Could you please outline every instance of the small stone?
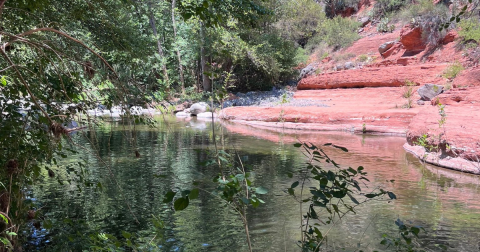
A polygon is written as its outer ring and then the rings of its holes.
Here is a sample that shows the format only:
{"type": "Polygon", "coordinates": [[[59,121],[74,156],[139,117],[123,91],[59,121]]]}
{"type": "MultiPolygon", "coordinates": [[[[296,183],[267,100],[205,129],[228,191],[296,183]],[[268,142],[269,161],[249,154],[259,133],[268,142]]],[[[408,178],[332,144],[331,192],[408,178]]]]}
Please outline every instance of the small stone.
{"type": "Polygon", "coordinates": [[[417,104],[420,105],[424,105],[425,103],[425,101],[421,100],[417,100],[417,104]]]}

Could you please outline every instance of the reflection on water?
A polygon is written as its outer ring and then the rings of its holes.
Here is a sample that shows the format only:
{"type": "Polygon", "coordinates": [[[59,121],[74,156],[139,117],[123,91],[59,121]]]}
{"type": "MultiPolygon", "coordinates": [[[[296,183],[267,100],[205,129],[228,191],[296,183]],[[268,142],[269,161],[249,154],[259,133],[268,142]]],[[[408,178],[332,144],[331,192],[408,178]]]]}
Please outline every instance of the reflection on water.
{"type": "MultiPolygon", "coordinates": [[[[61,185],[47,176],[31,192],[54,227],[50,232],[38,231],[29,242],[29,249],[42,248],[63,250],[79,248],[82,244],[82,234],[94,231],[99,231],[121,236],[121,230],[150,235],[150,219],[152,215],[160,216],[167,224],[166,241],[163,247],[165,251],[247,251],[241,220],[216,199],[206,194],[200,194],[200,200],[193,200],[187,210],[175,212],[162,202],[164,193],[171,188],[188,189],[194,179],[205,187],[211,186],[210,180],[218,172],[197,164],[208,157],[206,150],[213,148],[211,126],[209,122],[168,118],[156,128],[137,127],[136,140],[141,156],[136,158],[130,143],[122,136],[125,132],[122,126],[115,124],[104,125],[93,132],[85,132],[74,137],[79,146],[97,146],[101,157],[109,166],[114,174],[113,178],[108,167],[99,162],[95,155],[81,150],[78,156],[70,156],[64,166],[83,158],[89,161],[83,181],[70,180],[69,173],[80,172],[79,168],[63,169],[56,172],[65,184],[61,185]],[[100,186],[88,188],[83,186],[85,181],[100,186]],[[63,219],[70,219],[73,223],[66,223],[63,219]],[[131,212],[139,219],[138,224],[131,212]],[[126,202],[132,207],[130,212],[126,202]]],[[[362,136],[336,132],[325,133],[284,131],[280,132],[234,124],[216,124],[217,142],[221,148],[228,149],[236,148],[245,163],[253,166],[256,174],[255,183],[269,189],[269,193],[262,198],[268,203],[248,213],[254,251],[299,251],[295,243],[300,237],[298,204],[284,192],[293,180],[286,174],[305,163],[304,157],[292,144],[299,140],[320,144],[331,142],[348,148],[349,152],[345,153],[329,148],[328,152],[337,163],[349,166],[364,166],[372,182],[371,189],[379,186],[396,193],[398,200],[391,202],[381,201],[373,202],[358,209],[357,215],[351,215],[330,231],[328,243],[332,251],[346,248],[350,251],[355,250],[359,243],[363,251],[384,250],[379,244],[382,234],[395,232],[396,228],[393,222],[398,218],[423,226],[429,231],[422,236],[422,246],[434,248],[434,244],[445,244],[453,251],[478,251],[480,236],[480,204],[476,197],[480,192],[480,177],[420,164],[417,159],[403,150],[404,138],[379,136],[362,136]],[[386,182],[393,179],[394,183],[386,182]]]]}

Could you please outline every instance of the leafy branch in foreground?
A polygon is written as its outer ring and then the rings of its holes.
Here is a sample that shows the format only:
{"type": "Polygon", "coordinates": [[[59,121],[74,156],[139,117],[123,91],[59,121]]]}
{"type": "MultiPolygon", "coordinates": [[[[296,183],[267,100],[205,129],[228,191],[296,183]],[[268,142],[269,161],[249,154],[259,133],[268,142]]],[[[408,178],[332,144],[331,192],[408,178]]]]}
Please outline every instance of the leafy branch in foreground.
{"type": "Polygon", "coordinates": [[[163,203],[169,203],[173,202],[173,208],[177,211],[183,210],[188,207],[190,200],[196,199],[201,191],[225,202],[227,206],[237,212],[243,223],[249,251],[253,251],[249,231],[247,216],[247,210],[250,205],[255,208],[265,202],[257,196],[268,193],[268,189],[261,187],[254,187],[252,181],[255,174],[247,170],[240,158],[238,153],[230,154],[220,149],[215,156],[215,158],[204,163],[204,165],[212,165],[219,166],[221,173],[213,178],[213,181],[217,186],[215,191],[211,192],[199,187],[198,181],[193,183],[196,187],[191,190],[175,191],[171,190],[167,192],[164,199],[163,203]],[[176,195],[180,196],[174,200],[176,195]]]}
{"type": "MultiPolygon", "coordinates": [[[[356,214],[355,208],[369,201],[377,199],[383,199],[383,196],[387,196],[389,200],[396,199],[396,195],[392,192],[384,190],[380,188],[376,188],[367,193],[362,192],[362,187],[369,188],[365,182],[369,182],[363,167],[361,166],[356,169],[352,168],[343,168],[328,156],[323,149],[316,146],[310,143],[298,143],[293,146],[299,148],[303,148],[303,153],[308,159],[306,166],[302,167],[298,172],[299,179],[291,184],[287,191],[300,205],[301,237],[299,244],[303,251],[319,251],[326,239],[331,229],[347,214],[351,213],[356,214]],[[309,204],[307,212],[303,214],[303,204],[309,204]],[[319,229],[323,226],[329,226],[326,232],[322,233],[319,229]],[[304,189],[308,187],[310,194],[304,196],[304,189]]],[[[323,146],[330,146],[348,152],[346,148],[328,143],[323,146]]],[[[289,173],[289,177],[293,177],[293,173],[289,173]]]]}

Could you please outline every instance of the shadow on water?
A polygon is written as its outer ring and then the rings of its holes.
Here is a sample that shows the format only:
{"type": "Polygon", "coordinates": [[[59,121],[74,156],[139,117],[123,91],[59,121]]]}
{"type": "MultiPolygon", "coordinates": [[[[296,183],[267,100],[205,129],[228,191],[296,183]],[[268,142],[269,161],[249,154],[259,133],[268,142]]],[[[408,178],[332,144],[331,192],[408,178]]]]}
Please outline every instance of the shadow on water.
{"type": "MultiPolygon", "coordinates": [[[[98,153],[111,168],[115,176],[114,180],[108,169],[93,155],[84,151],[63,161],[63,169],[56,171],[61,184],[45,175],[40,183],[31,189],[30,194],[42,209],[52,226],[49,230],[35,230],[26,246],[27,250],[61,250],[81,248],[89,238],[80,235],[97,231],[121,236],[121,230],[149,235],[151,231],[150,220],[152,215],[159,216],[166,222],[166,241],[162,248],[167,251],[246,251],[245,237],[240,219],[216,199],[200,193],[200,200],[193,200],[187,210],[176,212],[162,202],[164,194],[171,188],[188,189],[194,179],[206,187],[211,186],[210,180],[218,172],[197,164],[209,158],[205,151],[213,147],[210,121],[179,119],[168,117],[155,128],[140,126],[136,135],[140,158],[136,158],[130,144],[123,136],[124,128],[117,123],[106,124],[92,132],[87,131],[72,137],[79,145],[88,147],[93,144],[98,147],[98,153]],[[84,158],[88,163],[81,181],[74,173],[81,173],[80,168],[68,166],[84,158]],[[138,219],[137,224],[127,206],[127,202],[138,219]],[[85,182],[92,183],[93,187],[84,187],[85,182]]],[[[296,241],[300,238],[298,205],[284,192],[293,181],[286,174],[305,163],[304,156],[292,144],[298,141],[306,141],[318,144],[330,142],[349,148],[348,154],[331,148],[327,152],[336,162],[351,167],[364,166],[372,183],[369,188],[382,187],[395,193],[399,199],[392,202],[380,201],[362,206],[357,213],[346,218],[329,235],[328,244],[333,251],[342,248],[355,251],[359,242],[363,251],[383,250],[380,244],[382,234],[395,232],[394,221],[399,218],[424,227],[429,231],[421,237],[423,246],[433,248],[433,244],[445,244],[454,251],[478,251],[480,236],[480,204],[477,199],[480,192],[479,177],[422,164],[415,158],[403,150],[404,138],[398,137],[352,135],[338,132],[298,132],[285,130],[281,132],[235,124],[216,124],[217,142],[221,148],[238,150],[243,162],[254,167],[256,184],[269,188],[269,193],[263,198],[267,203],[249,212],[249,220],[254,249],[258,251],[297,251],[296,241]],[[387,180],[396,180],[393,184],[387,180]]]]}

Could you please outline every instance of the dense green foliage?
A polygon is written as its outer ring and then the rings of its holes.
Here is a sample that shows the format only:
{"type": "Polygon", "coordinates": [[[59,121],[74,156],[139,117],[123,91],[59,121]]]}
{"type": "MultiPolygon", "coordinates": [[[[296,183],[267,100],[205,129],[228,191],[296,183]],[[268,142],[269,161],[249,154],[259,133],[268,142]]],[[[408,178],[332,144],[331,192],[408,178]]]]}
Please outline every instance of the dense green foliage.
{"type": "Polygon", "coordinates": [[[471,19],[464,19],[460,21],[459,25],[460,29],[459,31],[459,35],[465,43],[466,42],[471,42],[480,43],[480,22],[477,21],[479,20],[471,19]]]}
{"type": "Polygon", "coordinates": [[[360,25],[359,23],[353,20],[348,18],[343,18],[338,16],[332,19],[328,19],[318,25],[317,30],[315,37],[310,40],[307,46],[310,50],[315,50],[316,46],[317,47],[323,43],[334,50],[338,50],[349,46],[355,41],[359,39],[360,37],[357,32],[360,25]]]}

